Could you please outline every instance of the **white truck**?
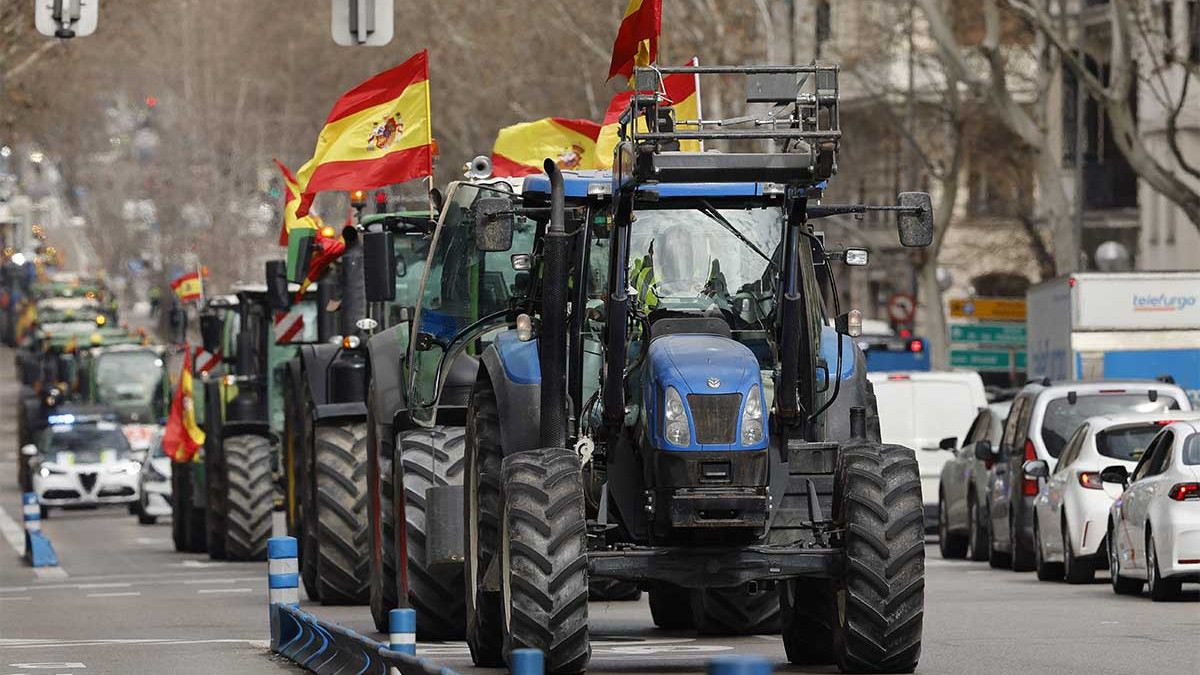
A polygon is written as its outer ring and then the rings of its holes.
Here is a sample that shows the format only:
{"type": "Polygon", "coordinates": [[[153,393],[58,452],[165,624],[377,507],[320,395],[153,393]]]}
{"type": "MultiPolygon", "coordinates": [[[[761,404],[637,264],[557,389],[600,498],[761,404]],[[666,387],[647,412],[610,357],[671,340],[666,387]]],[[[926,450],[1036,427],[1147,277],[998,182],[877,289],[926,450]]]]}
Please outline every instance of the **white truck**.
{"type": "Polygon", "coordinates": [[[1047,377],[1053,380],[1132,378],[1153,378],[1169,376],[1186,391],[1194,406],[1200,406],[1200,271],[1182,272],[1078,273],[1037,284],[1027,290],[1027,372],[1031,381],[1047,377]]]}

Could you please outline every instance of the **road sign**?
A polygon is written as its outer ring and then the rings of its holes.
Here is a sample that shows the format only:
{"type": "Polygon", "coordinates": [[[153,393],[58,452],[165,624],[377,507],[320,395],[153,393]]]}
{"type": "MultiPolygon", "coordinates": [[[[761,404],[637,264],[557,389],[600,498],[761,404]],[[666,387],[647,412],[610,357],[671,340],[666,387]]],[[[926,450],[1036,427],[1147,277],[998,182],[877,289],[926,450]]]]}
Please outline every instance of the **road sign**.
{"type": "MultiPolygon", "coordinates": [[[[984,349],[950,348],[950,367],[965,368],[983,371],[996,371],[1007,372],[1012,370],[1012,358],[1014,351],[1005,349],[984,349]]],[[[1024,350],[1015,350],[1016,370],[1021,371],[1026,370],[1026,354],[1024,350]]]]}
{"type": "Polygon", "coordinates": [[[38,32],[48,37],[68,38],[88,36],[96,30],[98,19],[98,8],[99,0],[36,0],[35,9],[35,26],[38,32]]]}
{"type": "Polygon", "coordinates": [[[902,293],[896,293],[889,298],[887,304],[887,309],[889,317],[895,322],[900,323],[907,323],[912,321],[915,313],[915,299],[910,295],[902,293]]]}
{"type": "Polygon", "coordinates": [[[1026,302],[1021,299],[991,298],[972,298],[970,299],[953,299],[949,302],[951,316],[958,318],[969,318],[985,320],[1016,321],[1024,321],[1026,317],[1026,302]]]}
{"type": "Polygon", "coordinates": [[[394,0],[332,0],[331,25],[331,32],[335,43],[342,46],[384,46],[390,43],[394,34],[394,0]]]}
{"type": "Polygon", "coordinates": [[[960,342],[993,345],[1005,345],[1024,346],[1026,342],[1026,324],[1013,322],[1006,323],[950,324],[950,342],[960,342]]]}

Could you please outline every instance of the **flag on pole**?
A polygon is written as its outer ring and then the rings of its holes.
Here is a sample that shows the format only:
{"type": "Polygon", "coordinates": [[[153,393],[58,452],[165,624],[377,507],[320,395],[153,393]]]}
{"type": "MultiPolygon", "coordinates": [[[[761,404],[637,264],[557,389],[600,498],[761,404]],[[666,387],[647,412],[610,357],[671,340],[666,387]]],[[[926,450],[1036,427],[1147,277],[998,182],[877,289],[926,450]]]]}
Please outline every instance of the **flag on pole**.
{"type": "MultiPolygon", "coordinates": [[[[663,76],[663,93],[669,104],[673,105],[677,122],[701,119],[700,93],[697,74],[677,73],[663,76]]],[[[597,168],[611,168],[618,137],[620,116],[628,107],[633,91],[617,93],[611,100],[596,141],[597,168]]],[[[680,141],[680,151],[697,152],[702,150],[701,142],[693,140],[680,141]]],[[[638,124],[639,131],[647,131],[644,119],[639,119],[638,124]]],[[[694,125],[681,124],[676,128],[685,129],[695,129],[694,125]]],[[[694,58],[685,65],[693,66],[698,65],[698,58],[694,58]]]]}
{"type": "Polygon", "coordinates": [[[185,344],[183,365],[178,383],[176,387],[167,423],[163,434],[162,443],[164,453],[175,462],[186,462],[192,459],[205,440],[205,434],[196,423],[192,395],[193,397],[191,358],[191,350],[189,345],[185,344]]]}
{"type": "Polygon", "coordinates": [[[199,301],[202,296],[203,284],[200,270],[185,274],[172,281],[171,286],[181,302],[188,302],[199,301]]]}
{"type": "Polygon", "coordinates": [[[308,272],[295,297],[295,302],[300,302],[310,285],[318,279],[328,266],[340,257],[345,250],[344,240],[339,237],[330,236],[326,231],[333,229],[322,227],[315,232],[315,245],[308,272]]]}
{"type": "Polygon", "coordinates": [[[296,217],[305,217],[317,192],[329,190],[372,189],[433,174],[434,146],[431,130],[427,50],[423,50],[402,64],[372,77],[345,94],[336,102],[321,131],[313,156],[297,173],[298,183],[302,190],[300,202],[295,212],[296,217]]]}
{"type": "Polygon", "coordinates": [[[627,78],[632,78],[634,66],[644,67],[654,62],[657,56],[659,37],[661,32],[662,0],[630,0],[621,22],[614,44],[608,79],[621,75],[627,78]]]}
{"type": "Polygon", "coordinates": [[[301,191],[295,177],[290,170],[277,159],[272,159],[283,175],[285,189],[284,194],[284,219],[279,238],[279,245],[288,246],[292,232],[297,231],[298,236],[310,236],[318,226],[311,216],[297,217],[296,212],[300,202],[301,191]]]}
{"type": "Polygon", "coordinates": [[[492,153],[493,173],[497,176],[523,176],[543,172],[543,164],[546,158],[554,159],[561,170],[596,169],[596,139],[600,131],[600,125],[592,121],[551,117],[531,122],[518,124],[501,129],[497,136],[492,153]]]}

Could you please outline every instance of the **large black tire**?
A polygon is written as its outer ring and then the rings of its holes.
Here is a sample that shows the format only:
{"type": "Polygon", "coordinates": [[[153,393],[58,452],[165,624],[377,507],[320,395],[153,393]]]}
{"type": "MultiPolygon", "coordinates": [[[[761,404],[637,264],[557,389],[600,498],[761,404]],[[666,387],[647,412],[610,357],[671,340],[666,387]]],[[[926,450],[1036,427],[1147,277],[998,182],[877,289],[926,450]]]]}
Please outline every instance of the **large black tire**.
{"type": "Polygon", "coordinates": [[[407,552],[408,602],[417,614],[418,640],[461,640],[464,636],[466,621],[466,589],[462,567],[455,565],[428,566],[426,558],[426,491],[432,487],[463,484],[465,427],[436,427],[405,432],[397,436],[396,443],[401,461],[407,552]]]}
{"type": "Polygon", "coordinates": [[[195,497],[196,493],[196,481],[193,475],[188,478],[190,486],[188,509],[189,515],[186,521],[186,536],[188,543],[188,551],[198,553],[203,553],[207,551],[207,532],[206,528],[207,516],[206,509],[196,505],[195,497]]]}
{"type": "Polygon", "coordinates": [[[300,417],[299,441],[295,458],[297,464],[296,487],[298,495],[299,563],[301,579],[307,598],[312,601],[320,601],[320,589],[318,584],[317,563],[318,555],[317,498],[315,458],[315,443],[313,439],[313,422],[309,412],[311,408],[307,388],[303,387],[300,395],[302,400],[300,408],[305,413],[300,417]]]}
{"type": "Polygon", "coordinates": [[[589,583],[589,600],[598,602],[631,601],[639,600],[641,596],[641,589],[636,582],[607,578],[590,578],[589,583]]]}
{"type": "Polygon", "coordinates": [[[204,429],[206,434],[206,440],[204,444],[205,462],[205,480],[206,504],[205,527],[206,546],[210,559],[223,560],[227,557],[226,547],[228,502],[228,487],[225,463],[224,441],[221,437],[222,415],[223,405],[218,404],[222,396],[221,390],[212,380],[205,383],[204,429]]]}
{"type": "Polygon", "coordinates": [[[1107,544],[1109,565],[1110,581],[1113,592],[1118,595],[1140,595],[1144,582],[1140,579],[1122,576],[1120,572],[1121,567],[1120,558],[1117,552],[1117,535],[1115,529],[1110,521],[1106,539],[1107,544]]]}
{"type": "Polygon", "coordinates": [[[370,558],[369,587],[371,613],[377,632],[389,633],[389,610],[399,607],[398,594],[397,544],[395,536],[396,510],[393,469],[394,442],[392,438],[380,437],[376,430],[373,401],[374,395],[372,390],[368,395],[368,484],[370,492],[369,517],[370,558]]]}
{"type": "Polygon", "coordinates": [[[939,490],[938,509],[938,521],[939,549],[943,559],[961,559],[966,556],[969,536],[951,532],[949,528],[948,515],[943,496],[939,490]]]}
{"type": "Polygon", "coordinates": [[[474,665],[481,667],[500,667],[504,665],[503,644],[503,614],[500,590],[487,588],[486,576],[497,560],[500,548],[499,517],[501,508],[500,485],[503,451],[501,446],[498,412],[495,396],[485,370],[481,369],[468,406],[466,429],[465,468],[465,511],[467,535],[464,570],[467,594],[466,613],[466,638],[474,665]]]}
{"type": "Polygon", "coordinates": [[[779,590],[782,615],[782,633],[785,649],[789,662],[798,665],[821,665],[834,663],[832,622],[836,609],[834,605],[833,588],[831,581],[824,579],[796,579],[781,585],[779,590]]]}
{"type": "Polygon", "coordinates": [[[1041,539],[1040,529],[1041,525],[1035,515],[1034,528],[1035,564],[1036,577],[1040,581],[1061,581],[1063,578],[1063,564],[1045,560],[1045,554],[1041,539]]]}
{"type": "Polygon", "coordinates": [[[833,628],[833,649],[837,664],[843,672],[912,672],[918,663],[921,649],[924,600],[924,524],[919,469],[912,449],[863,441],[842,446],[835,475],[834,521],[844,526],[845,571],[834,583],[835,605],[833,628]]]}
{"type": "Polygon", "coordinates": [[[648,590],[648,594],[651,617],[654,624],[660,628],[671,630],[693,629],[695,625],[691,604],[691,590],[664,582],[658,582],[648,590]]]}
{"type": "Polygon", "coordinates": [[[973,491],[968,496],[968,530],[966,558],[975,561],[987,560],[990,554],[990,534],[987,529],[988,519],[980,514],[978,502],[973,491]]]}
{"type": "Polygon", "coordinates": [[[761,589],[751,592],[748,583],[736,587],[724,588],[698,589],[691,594],[693,616],[696,629],[701,635],[740,635],[771,634],[780,632],[781,620],[780,598],[775,589],[761,589]]]}
{"type": "Polygon", "coordinates": [[[1180,596],[1182,583],[1180,579],[1164,578],[1161,573],[1155,541],[1151,529],[1147,527],[1145,544],[1147,572],[1147,590],[1152,600],[1156,602],[1171,601],[1177,600],[1180,596]]]}
{"type": "Polygon", "coordinates": [[[317,497],[316,504],[317,584],[322,604],[356,605],[369,603],[369,576],[368,521],[366,473],[367,469],[366,426],[364,422],[316,422],[314,433],[317,497]]]}
{"type": "Polygon", "coordinates": [[[172,538],[175,551],[180,552],[189,552],[187,537],[187,528],[191,502],[190,488],[191,480],[189,463],[173,462],[171,478],[172,494],[172,538]]]}
{"type": "Polygon", "coordinates": [[[591,655],[588,633],[588,572],[586,522],[581,463],[578,454],[566,449],[551,448],[513,454],[504,458],[502,466],[502,591],[505,613],[504,652],[507,660],[515,648],[537,648],[545,654],[545,672],[551,675],[568,675],[584,671],[591,655]]]}
{"type": "Polygon", "coordinates": [[[274,488],[271,475],[272,445],[268,438],[258,435],[235,435],[223,440],[226,498],[224,553],[228,559],[242,561],[265,560],[267,543],[271,535],[274,488]]]}
{"type": "Polygon", "coordinates": [[[1073,541],[1068,524],[1064,515],[1061,525],[1061,531],[1063,536],[1064,562],[1063,566],[1064,574],[1064,580],[1069,584],[1084,584],[1091,583],[1095,578],[1096,563],[1094,557],[1075,557],[1073,550],[1073,541]]]}

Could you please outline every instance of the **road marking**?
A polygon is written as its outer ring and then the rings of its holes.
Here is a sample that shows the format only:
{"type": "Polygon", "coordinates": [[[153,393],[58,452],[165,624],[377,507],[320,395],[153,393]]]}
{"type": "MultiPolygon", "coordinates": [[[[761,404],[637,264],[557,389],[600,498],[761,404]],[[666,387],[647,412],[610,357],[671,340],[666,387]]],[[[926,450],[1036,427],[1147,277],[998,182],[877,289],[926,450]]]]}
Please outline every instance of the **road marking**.
{"type": "Polygon", "coordinates": [[[53,566],[51,567],[41,567],[33,568],[35,576],[39,581],[48,581],[61,580],[65,579],[69,576],[65,570],[59,566],[53,566]]]}
{"type": "Polygon", "coordinates": [[[15,586],[13,587],[8,587],[0,588],[0,593],[9,592],[24,592],[29,590],[29,587],[23,586],[15,586]]]}
{"type": "Polygon", "coordinates": [[[135,540],[136,543],[142,545],[155,545],[164,544],[168,542],[168,540],[164,538],[159,538],[137,537],[135,540]]]}
{"type": "Polygon", "coordinates": [[[86,595],[86,597],[97,598],[120,597],[124,597],[141,596],[141,592],[125,592],[103,593],[91,593],[86,595]]]}
{"type": "Polygon", "coordinates": [[[111,588],[127,588],[131,586],[131,583],[123,582],[115,582],[113,583],[99,583],[79,584],[75,587],[82,590],[92,589],[111,588]]]}
{"type": "Polygon", "coordinates": [[[249,588],[232,588],[230,589],[199,589],[195,592],[199,594],[210,594],[233,593],[249,593],[254,591],[249,588]]]}
{"type": "Polygon", "coordinates": [[[29,640],[19,644],[0,642],[0,650],[11,649],[50,649],[70,647],[123,646],[147,646],[201,644],[216,644],[231,643],[256,645],[264,642],[260,639],[179,639],[163,638],[161,639],[109,639],[87,640],[29,640]]]}
{"type": "Polygon", "coordinates": [[[0,507],[0,533],[9,545],[20,556],[24,556],[25,549],[24,538],[24,530],[7,512],[3,507],[0,507]]]}
{"type": "Polygon", "coordinates": [[[0,602],[7,601],[32,600],[32,596],[7,596],[3,597],[0,597],[0,602]]]}

